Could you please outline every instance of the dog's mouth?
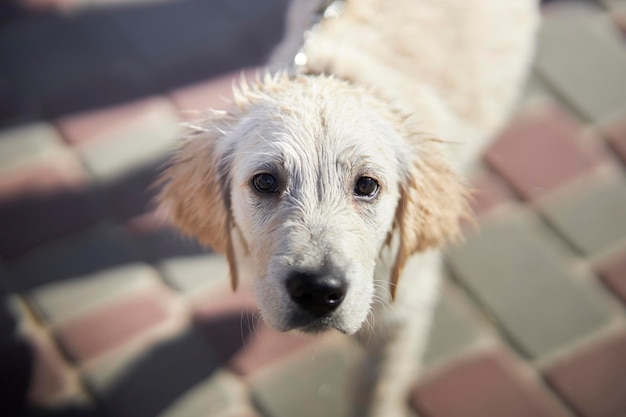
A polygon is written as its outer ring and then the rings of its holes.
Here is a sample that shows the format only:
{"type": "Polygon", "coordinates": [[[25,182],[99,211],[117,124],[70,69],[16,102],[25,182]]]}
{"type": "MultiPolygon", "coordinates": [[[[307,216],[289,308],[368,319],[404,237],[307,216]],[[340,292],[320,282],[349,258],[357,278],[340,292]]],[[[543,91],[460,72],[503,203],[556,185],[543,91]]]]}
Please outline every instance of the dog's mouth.
{"type": "Polygon", "coordinates": [[[290,330],[294,330],[309,334],[317,334],[324,333],[329,331],[336,330],[347,335],[349,332],[334,316],[316,317],[303,312],[298,312],[293,314],[288,323],[288,327],[290,330]]]}

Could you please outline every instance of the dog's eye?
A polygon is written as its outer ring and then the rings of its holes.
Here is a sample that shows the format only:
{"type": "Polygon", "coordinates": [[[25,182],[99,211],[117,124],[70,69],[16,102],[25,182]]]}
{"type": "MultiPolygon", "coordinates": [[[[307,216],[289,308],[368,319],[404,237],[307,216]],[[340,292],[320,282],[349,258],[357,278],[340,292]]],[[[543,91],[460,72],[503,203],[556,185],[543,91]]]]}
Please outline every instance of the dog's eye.
{"type": "Polygon", "coordinates": [[[362,197],[368,197],[370,198],[375,197],[379,189],[379,185],[377,181],[370,177],[364,176],[358,179],[355,185],[355,190],[354,188],[355,195],[362,197]]]}
{"type": "Polygon", "coordinates": [[[278,189],[278,182],[274,176],[270,174],[266,173],[262,173],[257,175],[253,178],[252,182],[257,191],[261,193],[275,193],[278,189]]]}

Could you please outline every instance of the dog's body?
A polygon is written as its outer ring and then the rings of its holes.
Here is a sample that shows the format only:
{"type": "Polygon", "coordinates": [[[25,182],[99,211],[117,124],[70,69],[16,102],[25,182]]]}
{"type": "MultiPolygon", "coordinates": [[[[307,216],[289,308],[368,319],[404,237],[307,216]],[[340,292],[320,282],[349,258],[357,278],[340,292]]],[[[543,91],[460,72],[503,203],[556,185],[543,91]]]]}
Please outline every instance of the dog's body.
{"type": "Polygon", "coordinates": [[[394,417],[405,414],[404,395],[417,373],[420,353],[425,343],[438,290],[441,246],[460,235],[459,220],[467,215],[466,188],[460,176],[509,115],[530,62],[537,19],[536,0],[350,0],[340,18],[326,20],[312,33],[303,49],[308,61],[302,73],[268,76],[236,94],[237,110],[217,114],[197,124],[197,131],[186,139],[171,167],[164,173],[161,199],[179,228],[227,255],[233,283],[247,274],[254,280],[259,308],[265,321],[280,331],[318,332],[333,329],[361,336],[378,364],[369,413],[374,416],[394,417]]]}

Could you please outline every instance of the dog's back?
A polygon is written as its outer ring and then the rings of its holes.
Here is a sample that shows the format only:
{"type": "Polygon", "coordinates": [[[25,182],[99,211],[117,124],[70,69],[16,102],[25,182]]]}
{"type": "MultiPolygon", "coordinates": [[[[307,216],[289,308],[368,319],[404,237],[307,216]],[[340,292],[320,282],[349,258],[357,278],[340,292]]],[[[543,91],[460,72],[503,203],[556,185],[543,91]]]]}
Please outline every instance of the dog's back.
{"type": "Polygon", "coordinates": [[[537,0],[349,0],[343,14],[337,19],[327,19],[306,46],[307,66],[314,71],[328,73],[368,86],[387,101],[411,114],[420,129],[436,132],[442,140],[461,144],[449,147],[453,163],[463,170],[473,160],[488,140],[505,121],[520,90],[532,56],[534,33],[538,23],[537,0]]]}

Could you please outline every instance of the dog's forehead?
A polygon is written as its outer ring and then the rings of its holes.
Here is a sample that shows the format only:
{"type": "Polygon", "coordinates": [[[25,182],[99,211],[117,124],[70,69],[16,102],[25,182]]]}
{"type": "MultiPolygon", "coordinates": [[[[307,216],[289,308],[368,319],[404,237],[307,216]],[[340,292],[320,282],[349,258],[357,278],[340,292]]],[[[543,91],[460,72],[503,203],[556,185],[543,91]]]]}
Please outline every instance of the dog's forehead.
{"type": "Polygon", "coordinates": [[[261,156],[280,160],[287,164],[300,164],[304,160],[313,158],[320,163],[329,163],[347,166],[358,164],[384,166],[392,162],[398,152],[399,137],[392,124],[374,109],[350,95],[338,96],[330,92],[304,90],[299,92],[277,97],[253,108],[244,122],[245,138],[243,146],[248,147],[248,152],[241,152],[254,162],[261,156]]]}

